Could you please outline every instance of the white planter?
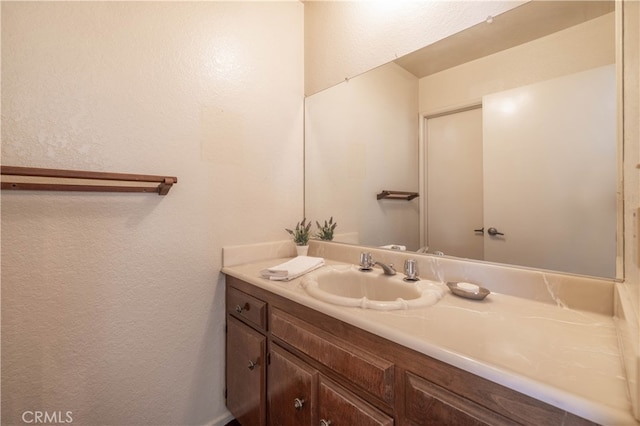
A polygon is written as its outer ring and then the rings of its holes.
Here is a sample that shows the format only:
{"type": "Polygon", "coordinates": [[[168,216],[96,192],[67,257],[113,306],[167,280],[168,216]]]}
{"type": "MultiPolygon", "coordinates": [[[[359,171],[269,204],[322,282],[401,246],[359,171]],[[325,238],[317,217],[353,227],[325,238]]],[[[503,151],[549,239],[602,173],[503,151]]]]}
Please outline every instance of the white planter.
{"type": "Polygon", "coordinates": [[[308,252],[309,247],[308,245],[302,246],[296,245],[296,249],[298,257],[299,256],[306,256],[308,252]]]}

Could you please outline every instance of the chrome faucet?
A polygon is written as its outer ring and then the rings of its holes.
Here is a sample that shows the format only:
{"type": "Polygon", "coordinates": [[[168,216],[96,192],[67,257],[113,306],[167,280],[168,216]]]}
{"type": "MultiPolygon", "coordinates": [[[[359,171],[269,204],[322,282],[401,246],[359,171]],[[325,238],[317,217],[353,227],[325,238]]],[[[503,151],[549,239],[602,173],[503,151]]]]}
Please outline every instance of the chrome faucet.
{"type": "Polygon", "coordinates": [[[383,270],[384,271],[384,275],[389,275],[391,276],[396,274],[396,272],[394,268],[393,267],[393,263],[388,265],[384,263],[378,261],[374,261],[373,263],[380,266],[383,270]]]}
{"type": "Polygon", "coordinates": [[[374,261],[370,252],[360,252],[360,271],[371,271],[374,265],[379,265],[383,270],[385,275],[395,275],[396,273],[393,267],[393,263],[388,265],[382,262],[374,261]]]}

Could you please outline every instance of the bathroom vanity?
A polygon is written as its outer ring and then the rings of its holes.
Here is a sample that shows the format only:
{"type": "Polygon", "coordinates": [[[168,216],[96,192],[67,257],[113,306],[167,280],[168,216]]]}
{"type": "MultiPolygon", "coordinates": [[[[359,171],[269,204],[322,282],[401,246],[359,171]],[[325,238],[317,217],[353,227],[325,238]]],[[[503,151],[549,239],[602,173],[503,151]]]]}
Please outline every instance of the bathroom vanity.
{"type": "Polygon", "coordinates": [[[227,311],[227,407],[243,425],[287,424],[292,425],[360,425],[429,424],[440,425],[585,424],[592,423],[559,409],[436,360],[259,288],[229,275],[227,279],[226,307],[227,311]]]}
{"type": "MultiPolygon", "coordinates": [[[[280,263],[283,259],[277,258],[225,266],[226,282],[226,401],[228,409],[244,425],[394,425],[511,425],[515,424],[536,425],[636,424],[630,412],[613,324],[603,315],[576,311],[497,293],[480,302],[460,298],[448,292],[435,306],[384,312],[358,308],[336,306],[314,299],[301,288],[302,277],[285,283],[260,278],[260,269],[280,263]],[[600,353],[588,359],[583,358],[591,351],[600,353]]],[[[343,262],[328,260],[329,265],[343,262]]]]}

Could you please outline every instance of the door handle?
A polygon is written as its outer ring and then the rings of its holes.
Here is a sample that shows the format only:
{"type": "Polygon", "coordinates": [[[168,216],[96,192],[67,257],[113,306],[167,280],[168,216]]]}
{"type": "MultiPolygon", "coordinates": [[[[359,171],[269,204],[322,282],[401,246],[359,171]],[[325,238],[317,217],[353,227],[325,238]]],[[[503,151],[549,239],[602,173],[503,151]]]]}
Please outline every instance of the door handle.
{"type": "Polygon", "coordinates": [[[487,230],[487,231],[489,235],[494,236],[504,236],[504,233],[499,232],[496,228],[492,227],[487,230]]]}
{"type": "Polygon", "coordinates": [[[475,233],[479,233],[484,234],[484,227],[480,229],[474,229],[474,231],[475,233]]]}

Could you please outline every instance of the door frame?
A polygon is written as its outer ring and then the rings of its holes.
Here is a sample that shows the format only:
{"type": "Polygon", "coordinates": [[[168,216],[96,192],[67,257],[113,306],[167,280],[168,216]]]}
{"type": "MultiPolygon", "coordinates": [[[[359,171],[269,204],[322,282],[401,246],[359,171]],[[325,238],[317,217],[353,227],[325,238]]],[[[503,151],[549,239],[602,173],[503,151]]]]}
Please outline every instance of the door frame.
{"type": "Polygon", "coordinates": [[[482,98],[467,102],[438,109],[420,113],[419,127],[419,193],[423,195],[423,199],[419,206],[419,217],[420,247],[426,247],[426,225],[428,200],[426,176],[426,161],[427,137],[427,120],[443,116],[467,111],[475,109],[482,108],[482,98]]]}

